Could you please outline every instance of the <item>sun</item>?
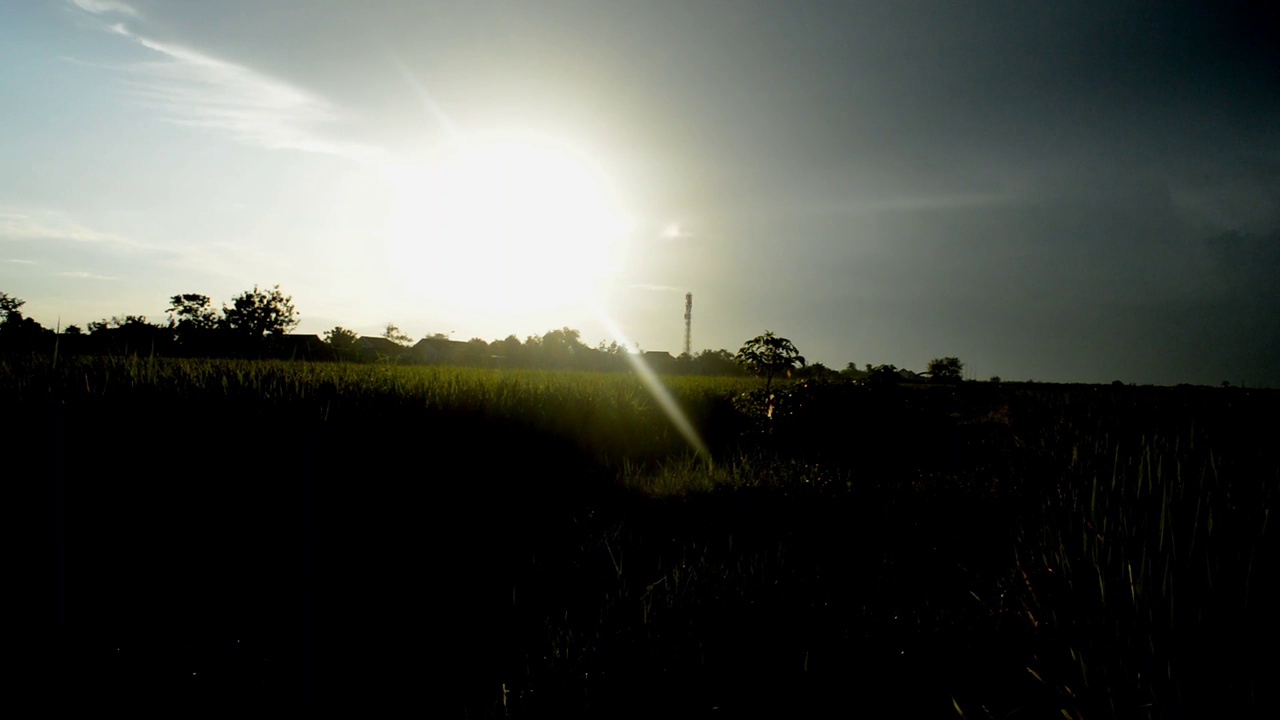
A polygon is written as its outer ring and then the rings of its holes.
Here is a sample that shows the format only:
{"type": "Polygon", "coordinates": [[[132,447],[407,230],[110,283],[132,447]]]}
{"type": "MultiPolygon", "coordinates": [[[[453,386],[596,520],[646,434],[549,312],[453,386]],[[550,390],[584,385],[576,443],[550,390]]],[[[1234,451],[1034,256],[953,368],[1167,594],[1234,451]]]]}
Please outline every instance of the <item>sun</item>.
{"type": "Polygon", "coordinates": [[[540,136],[524,134],[473,138],[454,142],[423,163],[388,167],[385,174],[391,194],[386,227],[388,259],[411,295],[449,298],[470,310],[489,313],[526,314],[587,305],[620,268],[627,225],[611,184],[589,157],[565,144],[540,136]]]}

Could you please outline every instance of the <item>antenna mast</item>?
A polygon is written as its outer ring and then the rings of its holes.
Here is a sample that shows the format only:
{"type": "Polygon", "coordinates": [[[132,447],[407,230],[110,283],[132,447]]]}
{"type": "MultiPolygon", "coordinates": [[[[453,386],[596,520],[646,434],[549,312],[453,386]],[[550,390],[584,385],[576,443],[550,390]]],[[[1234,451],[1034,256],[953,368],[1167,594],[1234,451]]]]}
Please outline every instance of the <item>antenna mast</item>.
{"type": "Polygon", "coordinates": [[[692,307],[692,292],[687,292],[685,298],[685,311],[684,318],[685,322],[684,345],[684,355],[692,358],[691,351],[691,329],[692,307]]]}

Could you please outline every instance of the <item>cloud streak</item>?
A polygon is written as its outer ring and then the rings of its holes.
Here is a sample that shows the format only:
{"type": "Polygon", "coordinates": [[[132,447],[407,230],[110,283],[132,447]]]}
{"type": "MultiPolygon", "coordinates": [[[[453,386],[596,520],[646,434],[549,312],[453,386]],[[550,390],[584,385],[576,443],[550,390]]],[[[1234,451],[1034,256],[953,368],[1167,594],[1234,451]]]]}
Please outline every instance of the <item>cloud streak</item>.
{"type": "Polygon", "coordinates": [[[63,271],[55,274],[59,277],[65,278],[82,279],[107,280],[114,280],[116,276],[109,276],[92,273],[84,271],[63,271]]]}
{"type": "MultiPolygon", "coordinates": [[[[11,252],[50,254],[39,259],[9,258],[0,262],[22,266],[67,266],[69,259],[84,267],[86,258],[102,256],[107,263],[112,258],[125,261],[136,267],[165,268],[157,272],[169,273],[176,269],[194,271],[207,275],[239,279],[247,266],[277,272],[290,264],[283,255],[266,250],[217,241],[208,246],[150,243],[95,229],[62,212],[43,209],[34,210],[0,207],[0,245],[7,243],[11,252]]],[[[119,276],[85,270],[53,271],[51,267],[40,276],[80,280],[118,280],[119,276]]]]}
{"type": "Polygon", "coordinates": [[[71,0],[72,4],[83,10],[92,14],[99,15],[113,13],[125,15],[138,18],[139,14],[136,9],[126,3],[115,0],[71,0]]]}
{"type": "Polygon", "coordinates": [[[25,241],[58,240],[85,243],[102,243],[141,249],[142,245],[111,234],[97,231],[87,227],[59,213],[43,211],[20,211],[0,208],[0,241],[25,241]]]}
{"type": "MultiPolygon", "coordinates": [[[[153,244],[92,228],[64,213],[50,210],[24,210],[0,207],[0,243],[25,244],[33,243],[43,246],[64,243],[81,244],[114,254],[132,257],[140,254],[177,261],[187,260],[197,267],[203,267],[207,262],[203,252],[186,248],[153,244]]],[[[8,261],[20,264],[38,264],[35,260],[13,259],[8,261]]]]}
{"type": "MultiPolygon", "coordinates": [[[[154,53],[157,59],[112,66],[123,73],[134,97],[171,123],[218,132],[239,142],[271,149],[285,149],[340,156],[362,161],[374,161],[386,152],[377,146],[331,139],[322,130],[339,122],[338,112],[324,98],[239,64],[200,52],[196,49],[142,34],[120,21],[106,26],[109,31],[154,53]]],[[[110,13],[139,18],[139,14],[130,5],[112,0],[71,0],[75,6],[98,17],[110,13]]]]}
{"type": "Polygon", "coordinates": [[[359,160],[374,160],[383,153],[378,147],[330,140],[315,131],[316,127],[335,122],[337,118],[329,103],[303,90],[260,74],[246,67],[206,55],[185,47],[154,40],[134,34],[120,23],[113,30],[162,56],[162,60],[134,64],[125,68],[132,76],[131,84],[137,96],[177,124],[219,131],[239,141],[272,149],[288,149],[348,157],[359,160]]]}

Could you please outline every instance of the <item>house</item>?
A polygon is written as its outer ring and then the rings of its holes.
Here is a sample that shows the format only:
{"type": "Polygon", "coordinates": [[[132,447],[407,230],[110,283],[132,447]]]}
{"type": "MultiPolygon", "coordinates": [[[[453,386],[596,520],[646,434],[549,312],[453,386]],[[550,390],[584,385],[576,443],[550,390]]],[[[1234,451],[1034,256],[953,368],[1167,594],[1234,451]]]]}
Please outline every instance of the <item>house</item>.
{"type": "Polygon", "coordinates": [[[384,337],[370,336],[362,336],[357,341],[357,348],[360,355],[366,358],[392,358],[402,356],[408,349],[384,337]]]}
{"type": "Polygon", "coordinates": [[[453,341],[441,336],[429,336],[418,341],[410,351],[415,361],[430,363],[443,363],[458,362],[465,357],[468,343],[460,341],[453,341]]]}
{"type": "Polygon", "coordinates": [[[644,351],[641,355],[641,359],[652,371],[660,373],[673,371],[676,367],[676,358],[666,351],[644,351]]]}
{"type": "Polygon", "coordinates": [[[927,382],[926,376],[906,369],[902,369],[898,371],[898,375],[901,379],[902,382],[911,383],[922,383],[927,382]]]}
{"type": "Polygon", "coordinates": [[[291,334],[269,336],[268,339],[271,355],[276,357],[300,360],[323,360],[332,358],[333,354],[332,348],[317,335],[313,334],[291,334]]]}

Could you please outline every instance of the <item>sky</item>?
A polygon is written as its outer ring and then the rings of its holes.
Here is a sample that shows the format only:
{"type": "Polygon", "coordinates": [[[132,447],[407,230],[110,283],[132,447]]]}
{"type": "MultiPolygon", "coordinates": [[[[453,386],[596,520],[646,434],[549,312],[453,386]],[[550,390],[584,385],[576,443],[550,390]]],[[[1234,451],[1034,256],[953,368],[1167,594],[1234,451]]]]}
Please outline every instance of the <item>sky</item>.
{"type": "Polygon", "coordinates": [[[1261,3],[1094,1],[695,2],[570,0],[536,2],[22,0],[0,3],[0,290],[26,300],[25,313],[50,328],[131,313],[162,321],[171,295],[200,292],[221,303],[250,288],[279,285],[301,312],[300,332],[320,334],[338,324],[372,336],[392,322],[409,334],[492,340],[573,326],[588,344],[621,337],[644,350],[682,351],[685,292],[693,293],[692,349],[735,349],[767,329],[791,339],[808,360],[834,367],[886,363],[921,371],[932,357],[959,356],[969,377],[1048,381],[1280,385],[1280,33],[1261,3]]]}

